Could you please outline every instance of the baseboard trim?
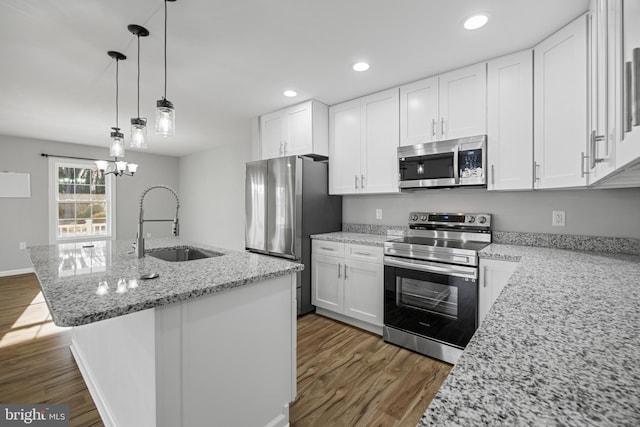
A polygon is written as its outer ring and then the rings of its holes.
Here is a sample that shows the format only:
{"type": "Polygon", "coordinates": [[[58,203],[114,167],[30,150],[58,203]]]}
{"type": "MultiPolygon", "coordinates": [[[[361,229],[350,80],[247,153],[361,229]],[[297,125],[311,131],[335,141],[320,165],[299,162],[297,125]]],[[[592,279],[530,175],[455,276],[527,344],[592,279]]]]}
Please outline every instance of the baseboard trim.
{"type": "Polygon", "coordinates": [[[12,276],[17,275],[32,273],[36,272],[35,271],[31,266],[30,268],[18,269],[10,270],[0,271],[0,277],[12,276]]]}
{"type": "Polygon", "coordinates": [[[90,370],[84,362],[82,353],[76,345],[73,339],[70,348],[70,349],[87,387],[103,422],[106,427],[117,427],[112,415],[107,406],[102,394],[94,381],[90,370]]]}
{"type": "Polygon", "coordinates": [[[290,426],[289,421],[289,404],[285,404],[283,408],[283,413],[278,416],[265,425],[265,427],[288,427],[290,426]]]}
{"type": "Polygon", "coordinates": [[[316,307],[316,313],[323,316],[351,325],[370,332],[380,336],[384,335],[383,334],[383,328],[360,320],[352,318],[348,316],[318,307],[316,307]]]}

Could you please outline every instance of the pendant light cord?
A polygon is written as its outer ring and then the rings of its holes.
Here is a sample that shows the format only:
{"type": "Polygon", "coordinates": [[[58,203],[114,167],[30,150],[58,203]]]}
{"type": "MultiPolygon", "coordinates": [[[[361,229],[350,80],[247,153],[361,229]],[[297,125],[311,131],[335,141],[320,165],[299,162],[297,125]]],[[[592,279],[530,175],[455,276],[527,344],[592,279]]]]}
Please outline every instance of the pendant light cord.
{"type": "Polygon", "coordinates": [[[137,66],[137,118],[140,118],[139,106],[140,102],[140,36],[138,33],[137,38],[138,51],[137,66]]]}
{"type": "Polygon", "coordinates": [[[119,92],[119,88],[118,84],[119,78],[118,79],[119,71],[119,61],[116,57],[116,128],[119,128],[118,121],[118,112],[119,92]]]}
{"type": "Polygon", "coordinates": [[[164,69],[165,73],[164,80],[164,99],[166,99],[167,85],[167,0],[165,0],[164,3],[164,69]]]}

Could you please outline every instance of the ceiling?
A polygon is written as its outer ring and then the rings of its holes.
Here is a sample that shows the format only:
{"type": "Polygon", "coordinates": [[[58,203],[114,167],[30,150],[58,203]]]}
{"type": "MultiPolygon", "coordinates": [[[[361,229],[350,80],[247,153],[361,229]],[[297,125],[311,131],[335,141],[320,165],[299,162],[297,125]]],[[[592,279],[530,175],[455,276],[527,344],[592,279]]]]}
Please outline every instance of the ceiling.
{"type": "Polygon", "coordinates": [[[0,134],[108,147],[110,127],[115,126],[115,63],[105,52],[116,49],[129,57],[120,63],[120,126],[128,136],[130,118],[136,116],[136,39],[127,29],[128,24],[144,25],[152,34],[141,40],[141,117],[149,117],[149,152],[177,157],[250,138],[251,118],[311,98],[330,105],[466,65],[530,47],[588,9],[588,0],[179,0],[168,3],[168,78],[167,97],[176,107],[176,137],[163,138],[153,135],[155,101],[163,95],[163,0],[0,0],[0,54],[2,58],[0,92],[0,134]],[[463,30],[462,19],[477,12],[489,13],[489,23],[478,31],[463,30]],[[361,59],[371,64],[371,70],[359,74],[350,67],[361,59]],[[285,98],[282,93],[286,88],[298,91],[297,98],[285,98]]]}

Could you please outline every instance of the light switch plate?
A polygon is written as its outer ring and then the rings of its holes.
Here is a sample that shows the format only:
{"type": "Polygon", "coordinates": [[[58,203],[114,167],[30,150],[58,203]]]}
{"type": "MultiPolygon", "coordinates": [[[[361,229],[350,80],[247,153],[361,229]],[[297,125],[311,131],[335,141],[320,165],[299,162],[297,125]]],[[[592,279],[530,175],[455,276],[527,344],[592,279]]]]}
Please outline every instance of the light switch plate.
{"type": "Polygon", "coordinates": [[[382,220],[382,209],[376,209],[376,219],[380,220],[381,218],[382,220]]]}
{"type": "Polygon", "coordinates": [[[557,226],[564,227],[565,225],[565,211],[553,211],[552,214],[552,226],[557,226]]]}

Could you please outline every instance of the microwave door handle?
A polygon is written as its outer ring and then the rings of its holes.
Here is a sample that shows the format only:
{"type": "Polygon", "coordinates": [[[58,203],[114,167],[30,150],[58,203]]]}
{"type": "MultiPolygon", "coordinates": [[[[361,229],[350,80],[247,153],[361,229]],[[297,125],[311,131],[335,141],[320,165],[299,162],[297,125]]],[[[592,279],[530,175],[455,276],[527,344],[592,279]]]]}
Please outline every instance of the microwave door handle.
{"type": "Polygon", "coordinates": [[[459,151],[457,147],[453,152],[454,156],[453,162],[454,172],[454,180],[455,184],[459,184],[460,183],[459,174],[459,151]]]}

